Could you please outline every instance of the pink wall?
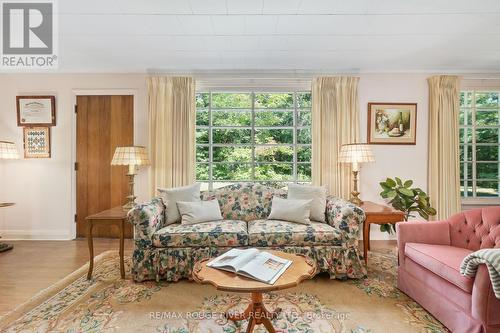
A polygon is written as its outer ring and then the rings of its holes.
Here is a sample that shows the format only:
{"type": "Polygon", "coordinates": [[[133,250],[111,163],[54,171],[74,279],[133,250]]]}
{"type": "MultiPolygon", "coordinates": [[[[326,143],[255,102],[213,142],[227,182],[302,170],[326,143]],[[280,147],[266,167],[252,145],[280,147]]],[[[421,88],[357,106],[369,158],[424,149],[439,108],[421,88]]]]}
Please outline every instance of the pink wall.
{"type": "MultiPolygon", "coordinates": [[[[413,74],[400,74],[386,75],[361,75],[359,86],[360,124],[360,138],[362,142],[367,142],[367,106],[369,102],[400,102],[417,103],[417,126],[416,145],[374,145],[373,149],[376,162],[361,166],[361,199],[382,203],[383,199],[379,196],[380,190],[379,182],[388,177],[393,177],[397,176],[403,179],[412,179],[415,185],[427,191],[427,154],[428,104],[428,87],[426,79],[431,75],[413,74]]],[[[389,239],[387,233],[380,233],[378,225],[371,225],[371,239],[389,239]]]]}
{"type": "MultiPolygon", "coordinates": [[[[135,128],[136,144],[147,144],[147,108],[146,75],[104,74],[14,74],[0,76],[0,140],[14,140],[22,153],[22,129],[16,125],[15,96],[23,94],[55,94],[57,101],[57,126],[52,129],[52,159],[0,161],[0,201],[15,201],[17,206],[0,210],[0,234],[7,238],[68,239],[73,236],[73,216],[74,212],[72,163],[74,151],[73,146],[74,130],[73,91],[84,89],[131,89],[137,92],[135,115],[135,128]]],[[[426,79],[430,74],[361,74],[359,92],[360,116],[360,135],[362,141],[366,141],[367,129],[367,102],[407,102],[418,103],[417,118],[417,145],[378,145],[373,147],[376,162],[362,166],[361,173],[361,199],[379,202],[383,202],[379,195],[379,182],[389,176],[413,179],[422,189],[427,190],[427,137],[428,89],[426,79]]],[[[141,201],[147,198],[148,177],[147,171],[142,170],[137,180],[137,192],[141,201]]],[[[372,239],[386,239],[387,235],[377,232],[378,226],[373,226],[372,239]]]]}
{"type": "MultiPolygon", "coordinates": [[[[0,202],[16,202],[14,207],[4,208],[0,211],[0,233],[4,238],[19,239],[71,239],[74,232],[73,165],[74,147],[74,91],[84,89],[101,90],[111,89],[115,90],[125,89],[136,92],[137,96],[135,113],[135,144],[147,144],[147,108],[145,75],[72,75],[19,74],[7,75],[0,75],[0,140],[15,141],[21,155],[23,140],[21,127],[17,127],[16,114],[16,95],[32,95],[39,94],[56,96],[57,126],[52,128],[52,159],[23,159],[10,161],[0,160],[0,202]]],[[[142,171],[138,177],[136,190],[141,200],[147,192],[147,173],[142,171]]]]}

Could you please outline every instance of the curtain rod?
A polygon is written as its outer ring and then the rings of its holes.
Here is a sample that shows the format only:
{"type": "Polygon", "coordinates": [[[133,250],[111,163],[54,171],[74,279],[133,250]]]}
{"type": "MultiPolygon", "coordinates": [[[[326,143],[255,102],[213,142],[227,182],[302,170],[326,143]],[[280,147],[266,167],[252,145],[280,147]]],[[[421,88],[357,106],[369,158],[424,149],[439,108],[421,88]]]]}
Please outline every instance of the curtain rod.
{"type": "Polygon", "coordinates": [[[463,76],[463,79],[466,80],[500,80],[500,76],[496,77],[473,77],[463,76]]]}
{"type": "Polygon", "coordinates": [[[320,76],[357,76],[355,77],[378,75],[426,75],[430,76],[437,75],[456,75],[460,76],[465,80],[500,80],[500,72],[490,72],[490,73],[475,71],[476,72],[468,71],[437,71],[433,72],[429,71],[416,71],[400,72],[396,71],[380,72],[362,72],[358,69],[348,69],[344,71],[320,70],[308,70],[304,69],[290,70],[229,70],[225,69],[221,70],[176,70],[156,69],[152,68],[147,70],[148,75],[173,75],[192,76],[200,80],[206,79],[211,81],[220,80],[230,81],[231,80],[284,80],[288,81],[295,80],[299,81],[306,80],[311,80],[315,77],[320,76]]]}

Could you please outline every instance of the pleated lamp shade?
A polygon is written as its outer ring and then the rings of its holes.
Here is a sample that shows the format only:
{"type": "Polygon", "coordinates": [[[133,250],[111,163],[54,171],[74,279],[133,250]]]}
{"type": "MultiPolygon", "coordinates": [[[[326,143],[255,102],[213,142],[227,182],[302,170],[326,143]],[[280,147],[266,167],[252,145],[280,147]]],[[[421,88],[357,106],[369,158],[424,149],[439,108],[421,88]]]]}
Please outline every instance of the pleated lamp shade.
{"type": "Polygon", "coordinates": [[[130,165],[139,166],[150,165],[150,161],[148,157],[147,150],[144,146],[131,146],[127,147],[117,147],[114,154],[113,158],[110,165],[130,165]]]}
{"type": "Polygon", "coordinates": [[[359,143],[351,144],[342,145],[341,150],[339,156],[339,162],[344,163],[361,163],[374,162],[375,160],[371,147],[367,144],[359,143]]]}
{"type": "Polygon", "coordinates": [[[19,159],[19,155],[16,147],[14,143],[12,142],[4,141],[0,141],[0,159],[19,159]]]}

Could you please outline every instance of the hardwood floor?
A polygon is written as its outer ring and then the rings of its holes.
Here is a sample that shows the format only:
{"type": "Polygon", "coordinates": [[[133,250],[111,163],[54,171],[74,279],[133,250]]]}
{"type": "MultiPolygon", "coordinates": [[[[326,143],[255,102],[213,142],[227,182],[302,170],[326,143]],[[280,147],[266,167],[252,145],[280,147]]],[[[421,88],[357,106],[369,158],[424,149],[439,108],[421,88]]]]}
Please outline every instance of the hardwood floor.
{"type": "MultiPolygon", "coordinates": [[[[88,262],[89,256],[86,238],[72,241],[9,241],[14,245],[14,249],[0,254],[0,316],[28,300],[37,293],[55,283],[88,262]]],[[[112,239],[94,238],[94,252],[96,256],[101,253],[108,250],[118,250],[118,239],[112,239]]],[[[397,245],[395,241],[381,241],[371,240],[372,249],[392,247],[397,245]]],[[[129,239],[125,239],[125,252],[133,250],[133,242],[129,239]]]]}
{"type": "MultiPolygon", "coordinates": [[[[28,300],[37,293],[53,284],[87,263],[89,259],[87,239],[78,239],[73,241],[11,241],[7,242],[14,245],[14,249],[0,254],[0,316],[28,300]]],[[[94,252],[95,256],[107,250],[118,250],[119,246],[118,239],[94,238],[94,252]]],[[[125,239],[125,251],[133,249],[133,240],[125,239]]]]}

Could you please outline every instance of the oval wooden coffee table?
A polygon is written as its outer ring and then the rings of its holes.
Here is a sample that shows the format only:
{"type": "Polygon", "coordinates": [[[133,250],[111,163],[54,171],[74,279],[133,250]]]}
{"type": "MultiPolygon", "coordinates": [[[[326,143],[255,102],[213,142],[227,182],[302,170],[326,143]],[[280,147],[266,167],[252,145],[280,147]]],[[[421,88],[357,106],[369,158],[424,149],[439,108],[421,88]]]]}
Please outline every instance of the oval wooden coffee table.
{"type": "Polygon", "coordinates": [[[264,283],[225,271],[216,269],[206,266],[207,262],[213,259],[207,259],[197,262],[194,267],[193,274],[193,279],[197,282],[203,284],[211,284],[218,290],[230,292],[247,293],[251,293],[251,302],[243,313],[233,314],[226,313],[226,318],[233,321],[244,320],[248,319],[247,333],[253,332],[255,325],[263,324],[270,333],[276,333],[270,320],[275,318],[281,310],[278,308],[272,312],[268,311],[263,304],[263,293],[291,288],[296,286],[303,280],[312,278],[315,274],[316,270],[316,266],[315,262],[306,256],[294,254],[289,254],[279,251],[266,251],[282,258],[293,261],[290,266],[273,285],[264,283]]]}

